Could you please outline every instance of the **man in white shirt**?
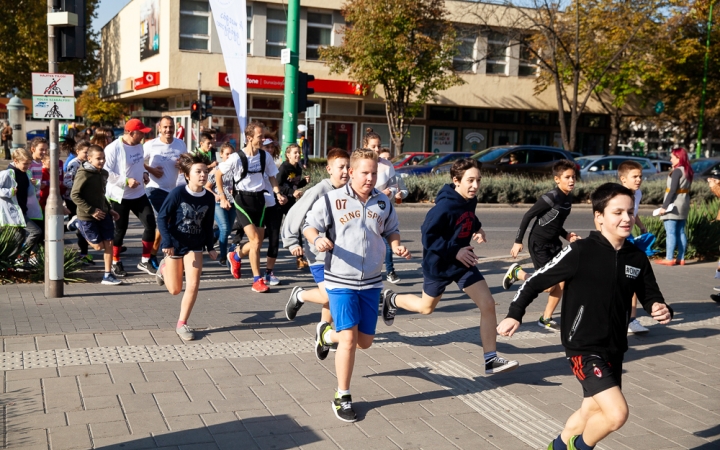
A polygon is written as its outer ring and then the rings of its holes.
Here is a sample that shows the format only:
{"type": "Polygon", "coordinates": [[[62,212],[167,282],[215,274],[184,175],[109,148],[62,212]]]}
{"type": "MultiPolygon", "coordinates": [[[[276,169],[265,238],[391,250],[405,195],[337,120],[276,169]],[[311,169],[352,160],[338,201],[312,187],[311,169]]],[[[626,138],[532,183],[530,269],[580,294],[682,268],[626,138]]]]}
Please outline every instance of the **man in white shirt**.
{"type": "MultiPolygon", "coordinates": [[[[175,188],[179,181],[179,170],[177,166],[177,162],[180,155],[188,152],[185,144],[182,140],[174,138],[175,130],[174,122],[171,116],[163,116],[158,124],[158,137],[147,142],[143,145],[145,165],[145,169],[149,174],[150,180],[145,187],[148,198],[156,215],[156,217],[169,193],[175,188]]],[[[156,271],[159,265],[157,255],[161,241],[159,230],[157,230],[151,252],[150,262],[156,271]]]]}
{"type": "Polygon", "coordinates": [[[108,187],[107,192],[113,208],[120,216],[115,225],[113,244],[113,259],[112,272],[117,277],[123,277],[128,276],[120,260],[121,249],[128,226],[130,211],[141,221],[144,228],[142,239],[142,258],[137,268],[149,274],[155,274],[156,271],[149,262],[152,247],[156,231],[156,223],[152,208],[145,191],[144,181],[147,176],[144,165],[144,151],[141,143],[145,136],[152,129],[147,127],[138,119],[131,119],[125,125],[125,132],[123,136],[109,144],[105,149],[106,162],[104,168],[109,174],[108,187]],[[122,191],[121,198],[116,195],[118,189],[122,191]]]}

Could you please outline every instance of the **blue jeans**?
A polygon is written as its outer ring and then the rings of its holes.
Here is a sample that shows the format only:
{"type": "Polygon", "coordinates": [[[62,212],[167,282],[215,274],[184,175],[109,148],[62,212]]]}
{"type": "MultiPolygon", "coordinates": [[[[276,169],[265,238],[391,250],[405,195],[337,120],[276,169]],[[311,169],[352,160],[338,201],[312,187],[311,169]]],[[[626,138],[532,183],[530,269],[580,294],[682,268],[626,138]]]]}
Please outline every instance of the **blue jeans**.
{"type": "Polygon", "coordinates": [[[386,239],[384,239],[384,240],[386,247],[385,263],[386,271],[388,274],[394,271],[393,254],[392,248],[386,239]]]}
{"type": "Polygon", "coordinates": [[[686,220],[664,220],[664,226],[666,233],[666,259],[672,260],[673,258],[676,247],[677,247],[677,261],[681,261],[684,260],[685,253],[687,246],[687,238],[685,232],[685,228],[686,220]]]}
{"type": "Polygon", "coordinates": [[[225,259],[228,249],[228,237],[232,231],[232,228],[236,215],[235,209],[232,207],[228,210],[221,208],[220,204],[216,202],[215,213],[215,222],[217,223],[219,230],[218,243],[219,241],[219,259],[225,259]]]}

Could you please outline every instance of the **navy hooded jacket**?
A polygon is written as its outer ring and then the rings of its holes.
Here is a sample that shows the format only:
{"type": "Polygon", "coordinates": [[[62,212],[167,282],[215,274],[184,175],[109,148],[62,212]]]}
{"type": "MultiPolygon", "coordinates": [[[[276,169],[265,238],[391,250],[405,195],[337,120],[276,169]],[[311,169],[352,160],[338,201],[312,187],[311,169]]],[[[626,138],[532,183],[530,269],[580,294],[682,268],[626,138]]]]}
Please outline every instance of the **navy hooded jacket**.
{"type": "Polygon", "coordinates": [[[477,198],[466,199],[457,192],[453,184],[448,184],[442,187],[435,200],[436,205],[429,211],[421,228],[422,233],[423,255],[422,265],[424,277],[435,280],[455,279],[463,275],[469,269],[455,258],[459,250],[470,245],[472,237],[482,226],[475,214],[477,203],[477,198]]]}

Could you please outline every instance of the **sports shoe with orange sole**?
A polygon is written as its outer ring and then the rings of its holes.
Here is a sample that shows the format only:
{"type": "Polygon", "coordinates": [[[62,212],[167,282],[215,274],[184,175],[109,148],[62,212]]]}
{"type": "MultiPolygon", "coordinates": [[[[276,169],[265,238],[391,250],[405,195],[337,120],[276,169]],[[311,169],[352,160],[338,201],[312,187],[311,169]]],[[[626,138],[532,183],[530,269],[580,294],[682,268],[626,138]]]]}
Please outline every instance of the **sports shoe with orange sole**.
{"type": "Polygon", "coordinates": [[[252,291],[260,293],[264,293],[268,291],[269,291],[269,287],[265,284],[264,278],[261,277],[261,278],[254,282],[252,286],[252,291]]]}
{"type": "Polygon", "coordinates": [[[235,252],[229,252],[227,255],[227,260],[230,266],[231,273],[235,279],[241,279],[241,261],[237,261],[235,258],[235,252]]]}

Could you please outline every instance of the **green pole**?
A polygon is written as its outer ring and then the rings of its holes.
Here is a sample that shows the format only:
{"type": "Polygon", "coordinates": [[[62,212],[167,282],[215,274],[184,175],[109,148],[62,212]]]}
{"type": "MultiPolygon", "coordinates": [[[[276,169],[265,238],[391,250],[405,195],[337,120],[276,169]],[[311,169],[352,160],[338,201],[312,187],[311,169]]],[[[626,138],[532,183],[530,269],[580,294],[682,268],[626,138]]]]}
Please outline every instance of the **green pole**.
{"type": "Polygon", "coordinates": [[[709,53],[712,27],[713,23],[713,9],[714,1],[711,1],[709,9],[708,22],[707,26],[706,49],[704,65],[704,70],[702,90],[701,98],[699,122],[697,143],[696,150],[696,158],[701,158],[702,142],[702,136],[704,121],[704,116],[707,81],[707,76],[709,61],[709,53]]]}
{"type": "Polygon", "coordinates": [[[299,22],[300,0],[288,0],[288,6],[287,29],[287,47],[291,53],[291,62],[285,65],[284,104],[283,118],[282,141],[282,148],[281,150],[284,161],[285,148],[296,141],[297,119],[297,84],[299,52],[299,22]]]}

